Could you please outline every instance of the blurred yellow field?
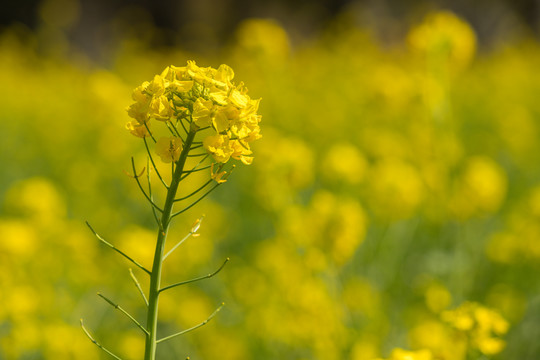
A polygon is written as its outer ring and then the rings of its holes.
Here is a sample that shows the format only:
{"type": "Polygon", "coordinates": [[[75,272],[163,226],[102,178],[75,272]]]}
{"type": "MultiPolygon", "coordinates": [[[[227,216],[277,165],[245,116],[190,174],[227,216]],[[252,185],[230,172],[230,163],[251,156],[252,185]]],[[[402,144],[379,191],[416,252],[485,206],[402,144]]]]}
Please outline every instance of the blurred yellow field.
{"type": "MultiPolygon", "coordinates": [[[[171,64],[184,66],[192,58],[201,66],[231,65],[237,78],[246,82],[252,99],[262,98],[259,109],[262,138],[253,143],[253,164],[238,166],[225,185],[176,218],[168,237],[181,240],[204,213],[198,237],[187,240],[164,266],[164,284],[213,273],[228,256],[230,261],[216,277],[172,290],[160,298],[159,329],[163,335],[194,326],[208,317],[223,301],[227,304],[210,323],[158,348],[158,359],[284,359],[365,360],[384,359],[416,360],[540,359],[540,159],[540,101],[540,45],[534,39],[518,39],[483,51],[478,49],[475,32],[466,21],[448,11],[437,11],[412,27],[401,44],[380,45],[368,32],[342,19],[309,41],[292,46],[291,35],[274,19],[249,19],[239,25],[231,43],[218,54],[188,53],[185,49],[153,48],[143,39],[125,38],[109,66],[98,65],[71,48],[59,28],[33,32],[20,25],[0,32],[0,158],[3,170],[0,177],[0,359],[104,359],[108,356],[88,340],[78,323],[81,316],[96,339],[124,359],[143,359],[144,337],[134,325],[96,295],[97,291],[118,302],[137,318],[144,319],[144,306],[129,277],[131,265],[97,240],[84,224],[87,220],[98,233],[150,269],[153,261],[156,227],[150,209],[130,176],[132,155],[139,170],[147,165],[145,146],[125,128],[133,89],[171,64]],[[43,50],[51,36],[55,45],[43,50]]],[[[182,183],[182,193],[189,193],[211,174],[209,169],[182,183]]],[[[133,269],[145,290],[149,285],[142,271],[133,269]]],[[[198,160],[188,157],[190,167],[198,160]]]]}

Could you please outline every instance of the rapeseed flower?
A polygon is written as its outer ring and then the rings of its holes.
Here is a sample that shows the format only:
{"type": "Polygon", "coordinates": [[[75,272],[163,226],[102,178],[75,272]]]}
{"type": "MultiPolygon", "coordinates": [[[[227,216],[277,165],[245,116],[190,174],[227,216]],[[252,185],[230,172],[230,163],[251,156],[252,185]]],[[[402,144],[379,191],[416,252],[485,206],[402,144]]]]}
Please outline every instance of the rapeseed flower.
{"type": "Polygon", "coordinates": [[[167,140],[159,139],[156,144],[156,151],[164,162],[178,161],[181,149],[179,127],[203,134],[202,145],[217,163],[227,163],[231,157],[249,166],[253,159],[249,143],[261,138],[259,124],[261,116],[257,114],[260,99],[251,99],[245,86],[241,81],[237,86],[233,81],[234,72],[228,65],[220,65],[217,69],[210,67],[200,67],[193,61],[188,61],[185,67],[169,66],[159,75],[155,75],[152,81],[145,81],[133,91],[132,97],[134,101],[127,109],[128,115],[134,119],[125,126],[134,135],[141,138],[153,137],[149,126],[154,120],[166,123],[173,136],[167,140]]]}
{"type": "MultiPolygon", "coordinates": [[[[429,350],[425,349],[417,351],[409,351],[397,348],[392,351],[390,358],[387,360],[433,360],[433,355],[429,350]]],[[[382,360],[381,358],[377,360],[382,360]]]]}
{"type": "Polygon", "coordinates": [[[461,333],[465,334],[470,340],[471,344],[470,346],[477,349],[485,355],[493,355],[502,351],[505,346],[505,341],[499,338],[508,331],[509,325],[507,321],[498,313],[479,304],[472,302],[466,302],[454,310],[442,312],[441,318],[456,330],[461,333]]]}

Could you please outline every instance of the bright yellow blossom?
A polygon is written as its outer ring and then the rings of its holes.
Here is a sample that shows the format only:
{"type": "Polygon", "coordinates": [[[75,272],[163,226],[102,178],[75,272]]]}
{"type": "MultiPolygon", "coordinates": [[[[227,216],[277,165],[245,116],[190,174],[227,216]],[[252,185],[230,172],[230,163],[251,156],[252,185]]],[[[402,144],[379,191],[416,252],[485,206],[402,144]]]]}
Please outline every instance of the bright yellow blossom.
{"type": "Polygon", "coordinates": [[[212,136],[209,136],[203,140],[203,145],[207,150],[214,158],[218,162],[224,163],[228,161],[233,153],[233,149],[231,148],[228,136],[224,135],[217,134],[212,136]]]}
{"type": "Polygon", "coordinates": [[[137,98],[141,99],[140,100],[129,106],[127,110],[128,111],[128,115],[136,120],[141,124],[147,122],[149,118],[150,99],[143,95],[137,98]]]}
{"type": "Polygon", "coordinates": [[[216,86],[213,86],[210,90],[209,95],[210,99],[211,99],[215,102],[220,105],[227,105],[227,91],[224,90],[216,86]]]}
{"type": "Polygon", "coordinates": [[[141,124],[136,121],[131,121],[126,124],[126,129],[129,130],[133,135],[143,138],[149,135],[147,126],[149,125],[141,124]]]}
{"type": "Polygon", "coordinates": [[[248,104],[248,102],[249,98],[237,90],[233,90],[229,96],[230,100],[233,104],[234,105],[239,108],[245,108],[248,104]]]}
{"type": "Polygon", "coordinates": [[[223,64],[218,67],[218,68],[215,74],[215,80],[221,82],[225,84],[230,84],[231,80],[234,78],[234,73],[233,69],[228,66],[224,64],[223,64]]]}
{"type": "Polygon", "coordinates": [[[158,120],[167,121],[173,115],[172,108],[167,97],[162,95],[163,96],[156,97],[151,101],[150,106],[150,110],[149,114],[151,118],[158,120]]]}
{"type": "Polygon", "coordinates": [[[149,83],[148,82],[146,82],[142,85],[135,88],[132,94],[132,99],[138,103],[148,103],[152,97],[143,91],[146,86],[144,85],[149,83]]]}
{"type": "Polygon", "coordinates": [[[163,137],[159,139],[156,143],[155,149],[157,154],[159,155],[163,162],[168,163],[175,162],[179,159],[182,149],[182,141],[180,138],[172,136],[173,137],[163,137]]]}
{"type": "Polygon", "coordinates": [[[198,98],[193,105],[193,109],[192,118],[195,124],[200,127],[206,127],[212,125],[212,116],[213,102],[210,100],[205,100],[202,98],[198,98]]]}
{"type": "Polygon", "coordinates": [[[253,160],[253,157],[249,156],[253,153],[250,149],[248,144],[238,140],[232,140],[230,143],[231,149],[232,147],[233,152],[231,156],[236,159],[247,165],[251,164],[253,160]]]}
{"type": "Polygon", "coordinates": [[[212,119],[212,124],[215,130],[219,133],[223,133],[230,129],[230,121],[228,115],[227,108],[222,108],[216,112],[214,117],[212,119]]]}
{"type": "Polygon", "coordinates": [[[160,96],[164,93],[165,89],[164,79],[160,76],[156,74],[152,82],[147,82],[145,87],[143,84],[143,91],[147,94],[151,96],[160,96]]]}

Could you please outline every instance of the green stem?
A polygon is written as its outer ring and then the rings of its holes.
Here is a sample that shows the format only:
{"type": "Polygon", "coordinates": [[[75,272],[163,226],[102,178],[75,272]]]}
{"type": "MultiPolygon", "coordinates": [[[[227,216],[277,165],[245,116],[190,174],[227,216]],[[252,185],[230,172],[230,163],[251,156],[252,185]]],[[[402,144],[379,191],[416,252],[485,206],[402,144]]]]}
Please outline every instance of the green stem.
{"type": "Polygon", "coordinates": [[[188,135],[184,144],[184,147],[179,159],[176,163],[176,168],[169,186],[165,202],[162,213],[158,234],[151,276],[148,302],[147,325],[147,329],[149,333],[146,338],[145,353],[144,360],[155,360],[156,356],[157,340],[157,328],[159,291],[160,287],[164,249],[173,207],[174,201],[183,171],[185,163],[196,133],[196,131],[192,128],[188,135]]]}

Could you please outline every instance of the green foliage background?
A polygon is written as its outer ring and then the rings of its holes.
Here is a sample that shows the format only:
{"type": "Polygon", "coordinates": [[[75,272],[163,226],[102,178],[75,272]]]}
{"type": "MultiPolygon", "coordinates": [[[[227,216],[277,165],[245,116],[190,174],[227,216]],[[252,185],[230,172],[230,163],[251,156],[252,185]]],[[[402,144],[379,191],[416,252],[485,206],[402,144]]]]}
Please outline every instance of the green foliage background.
{"type": "Polygon", "coordinates": [[[0,359],[105,359],[79,328],[80,316],[102,343],[128,360],[142,357],[143,337],[133,325],[95,295],[98,290],[142,318],[142,304],[127,272],[129,265],[95,240],[83,223],[87,219],[100,234],[150,267],[155,236],[151,212],[132,180],[122,172],[130,169],[130,155],[144,167],[144,147],[123,128],[132,89],[170,64],[181,65],[193,58],[200,66],[230,65],[250,90],[252,98],[263,97],[261,104],[263,138],[254,145],[255,164],[238,168],[226,185],[174,223],[171,239],[182,237],[201,214],[206,214],[199,238],[190,239],[165,267],[165,283],[210,273],[228,256],[232,260],[217,277],[164,295],[160,310],[164,334],[195,325],[206,318],[221,301],[228,304],[209,325],[160,347],[160,358],[223,359],[368,359],[387,354],[396,346],[413,349],[431,346],[439,340],[428,325],[437,323],[438,313],[470,299],[495,309],[511,322],[506,348],[496,359],[537,359],[540,355],[539,261],[540,257],[540,180],[539,141],[540,47],[536,41],[520,38],[483,52],[476,51],[473,33],[465,23],[445,12],[440,21],[417,26],[400,45],[383,46],[343,15],[318,36],[293,47],[285,30],[275,21],[255,19],[242,22],[229,45],[217,56],[147,46],[145,39],[125,37],[107,67],[98,66],[70,48],[60,29],[45,27],[35,33],[16,25],[0,34],[0,143],[2,212],[0,219],[0,359]],[[415,30],[426,43],[412,41],[415,30]]]}

